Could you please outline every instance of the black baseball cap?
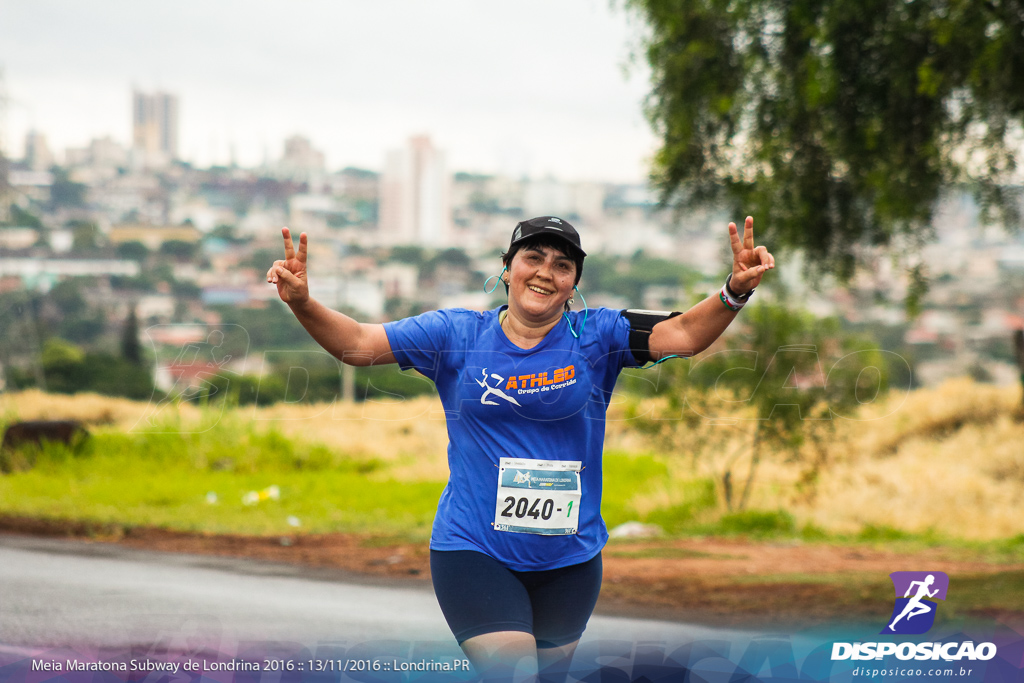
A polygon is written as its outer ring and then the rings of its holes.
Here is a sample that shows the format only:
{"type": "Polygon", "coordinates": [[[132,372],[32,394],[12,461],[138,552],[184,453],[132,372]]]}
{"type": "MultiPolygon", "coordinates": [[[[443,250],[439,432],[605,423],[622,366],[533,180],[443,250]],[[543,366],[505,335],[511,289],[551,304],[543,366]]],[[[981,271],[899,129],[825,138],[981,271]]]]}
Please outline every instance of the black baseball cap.
{"type": "Polygon", "coordinates": [[[541,216],[518,223],[513,232],[509,247],[511,249],[515,245],[531,237],[541,234],[546,234],[560,238],[569,244],[572,251],[583,257],[587,255],[581,246],[581,241],[579,235],[573,226],[565,220],[552,216],[541,216]]]}

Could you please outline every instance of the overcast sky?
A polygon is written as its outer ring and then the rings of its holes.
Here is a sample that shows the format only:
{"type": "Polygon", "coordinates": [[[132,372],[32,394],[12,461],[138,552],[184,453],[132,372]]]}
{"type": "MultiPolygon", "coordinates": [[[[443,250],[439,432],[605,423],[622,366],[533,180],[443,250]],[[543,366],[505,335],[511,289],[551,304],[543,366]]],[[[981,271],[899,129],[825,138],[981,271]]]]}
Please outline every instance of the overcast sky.
{"type": "Polygon", "coordinates": [[[281,156],[283,138],[296,133],[308,136],[326,155],[330,169],[352,165],[380,169],[386,150],[402,145],[410,135],[427,132],[448,155],[452,170],[553,175],[565,179],[642,181],[656,141],[641,112],[649,74],[640,64],[627,68],[641,27],[607,0],[381,0],[293,1],[243,0],[99,0],[87,3],[69,0],[0,0],[0,57],[9,97],[6,140],[13,157],[21,157],[25,132],[30,126],[44,133],[57,153],[105,134],[129,143],[131,87],[177,93],[181,103],[181,155],[196,164],[227,163],[233,146],[239,164],[252,165],[281,156]]]}

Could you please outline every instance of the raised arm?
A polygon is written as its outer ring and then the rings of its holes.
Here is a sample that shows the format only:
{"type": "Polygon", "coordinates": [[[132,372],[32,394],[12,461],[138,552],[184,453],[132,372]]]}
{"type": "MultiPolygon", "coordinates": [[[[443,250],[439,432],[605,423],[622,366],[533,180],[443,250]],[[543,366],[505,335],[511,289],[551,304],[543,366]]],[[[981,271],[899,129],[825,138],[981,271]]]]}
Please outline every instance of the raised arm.
{"type": "MultiPolygon", "coordinates": [[[[654,325],[649,342],[651,356],[656,360],[671,355],[692,356],[706,349],[717,339],[733,320],[739,312],[729,308],[716,294],[702,301],[681,315],[654,325]]],[[[741,242],[735,223],[729,223],[730,242],[734,256],[733,269],[729,287],[737,296],[746,294],[759,284],[764,273],[775,266],[774,258],[764,246],[754,246],[753,219],[747,216],[744,226],[744,235],[741,242]]]]}
{"type": "Polygon", "coordinates": [[[306,267],[307,253],[307,233],[300,233],[299,246],[295,251],[289,228],[282,228],[285,250],[285,259],[276,261],[267,273],[267,281],[276,285],[280,298],[286,303],[309,334],[327,351],[346,364],[362,366],[396,362],[383,325],[360,323],[341,313],[330,309],[310,297],[308,288],[306,267]]]}

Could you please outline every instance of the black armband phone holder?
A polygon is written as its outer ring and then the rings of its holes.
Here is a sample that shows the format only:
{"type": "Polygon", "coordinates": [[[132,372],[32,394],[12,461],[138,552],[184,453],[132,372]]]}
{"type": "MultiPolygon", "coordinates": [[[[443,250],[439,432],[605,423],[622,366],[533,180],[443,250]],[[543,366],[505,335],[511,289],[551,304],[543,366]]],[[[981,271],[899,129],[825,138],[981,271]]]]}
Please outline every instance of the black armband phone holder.
{"type": "Polygon", "coordinates": [[[663,321],[682,314],[679,312],[658,311],[634,309],[621,310],[621,315],[626,318],[630,325],[629,340],[629,347],[635,359],[641,366],[653,360],[650,355],[649,338],[654,326],[663,321]]]}

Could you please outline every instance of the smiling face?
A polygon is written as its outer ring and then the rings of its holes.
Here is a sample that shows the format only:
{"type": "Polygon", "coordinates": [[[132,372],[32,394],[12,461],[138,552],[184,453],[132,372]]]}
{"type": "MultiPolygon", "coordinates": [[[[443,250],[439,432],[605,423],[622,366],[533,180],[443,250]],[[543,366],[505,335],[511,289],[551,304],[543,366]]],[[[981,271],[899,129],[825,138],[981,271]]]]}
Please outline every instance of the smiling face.
{"type": "Polygon", "coordinates": [[[576,277],[576,264],[569,256],[552,246],[540,245],[527,245],[518,250],[507,265],[509,275],[509,309],[523,318],[536,322],[546,322],[560,317],[567,301],[572,295],[576,277]]]}

